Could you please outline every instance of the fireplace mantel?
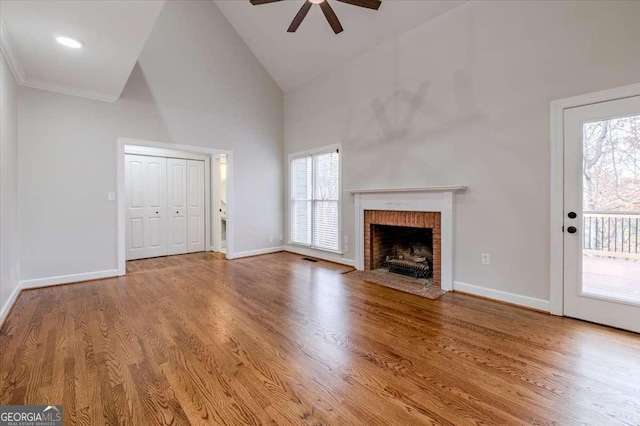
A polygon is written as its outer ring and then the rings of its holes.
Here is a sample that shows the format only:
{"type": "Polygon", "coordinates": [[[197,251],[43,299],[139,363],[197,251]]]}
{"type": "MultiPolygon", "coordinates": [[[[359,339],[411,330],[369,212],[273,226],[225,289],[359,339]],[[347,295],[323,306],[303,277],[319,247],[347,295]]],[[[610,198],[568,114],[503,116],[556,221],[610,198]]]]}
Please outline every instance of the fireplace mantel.
{"type": "Polygon", "coordinates": [[[430,186],[426,187],[404,188],[390,188],[368,189],[350,189],[346,191],[353,194],[380,193],[388,193],[417,192],[455,192],[467,190],[467,186],[455,185],[450,185],[448,186],[430,186]]]}
{"type": "Polygon", "coordinates": [[[457,192],[464,191],[467,186],[435,186],[416,188],[357,189],[347,190],[355,197],[355,267],[359,270],[364,270],[364,215],[366,210],[427,212],[440,213],[441,219],[441,288],[446,291],[451,291],[453,287],[454,224],[455,196],[457,192]]]}

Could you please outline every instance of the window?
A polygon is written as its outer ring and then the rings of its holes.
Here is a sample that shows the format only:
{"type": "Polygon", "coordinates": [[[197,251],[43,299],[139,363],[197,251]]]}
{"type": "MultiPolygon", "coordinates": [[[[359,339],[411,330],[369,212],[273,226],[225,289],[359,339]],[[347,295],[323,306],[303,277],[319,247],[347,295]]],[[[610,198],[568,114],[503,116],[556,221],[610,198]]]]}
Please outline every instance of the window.
{"type": "Polygon", "coordinates": [[[340,183],[339,150],[334,148],[313,154],[293,155],[290,163],[291,171],[291,200],[290,223],[290,239],[291,243],[304,245],[319,249],[338,252],[340,247],[339,242],[340,183]]]}

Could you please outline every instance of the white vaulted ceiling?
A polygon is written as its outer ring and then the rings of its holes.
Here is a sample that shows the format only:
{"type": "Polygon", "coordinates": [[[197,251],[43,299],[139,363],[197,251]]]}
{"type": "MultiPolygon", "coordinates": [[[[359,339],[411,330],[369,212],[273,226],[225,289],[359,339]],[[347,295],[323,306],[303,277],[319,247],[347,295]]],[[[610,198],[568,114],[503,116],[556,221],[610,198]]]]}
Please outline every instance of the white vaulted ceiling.
{"type": "Polygon", "coordinates": [[[113,102],[118,99],[127,81],[163,5],[165,0],[132,1],[128,0],[81,0],[71,1],[49,0],[40,1],[32,0],[0,0],[0,11],[3,23],[2,40],[2,49],[21,85],[113,102]],[[61,35],[77,38],[86,44],[82,49],[69,49],[58,44],[54,38],[61,35]]]}
{"type": "Polygon", "coordinates": [[[305,0],[288,0],[254,7],[249,0],[214,0],[225,16],[279,85],[285,92],[293,89],[334,67],[359,55],[373,47],[390,40],[399,35],[460,5],[465,1],[397,0],[383,0],[380,9],[376,11],[350,5],[333,0],[329,0],[344,28],[344,33],[335,35],[328,24],[320,8],[314,5],[296,33],[287,33],[287,28],[305,0]]]}
{"type": "MultiPolygon", "coordinates": [[[[3,22],[1,34],[2,49],[21,85],[113,102],[118,99],[144,46],[154,24],[164,4],[165,0],[0,0],[0,16],[3,22]],[[76,50],[66,48],[56,43],[55,38],[59,34],[81,39],[85,44],[84,48],[76,50]]],[[[344,27],[344,33],[334,35],[319,7],[314,5],[296,33],[288,33],[287,28],[305,0],[289,0],[257,6],[251,5],[250,0],[199,0],[213,1],[285,93],[296,88],[317,76],[363,53],[370,48],[388,41],[427,21],[435,18],[465,2],[456,0],[383,0],[379,10],[375,11],[331,0],[327,0],[331,4],[344,27]]],[[[198,40],[206,46],[208,40],[198,40]]],[[[190,0],[166,0],[186,2],[190,0]]]]}

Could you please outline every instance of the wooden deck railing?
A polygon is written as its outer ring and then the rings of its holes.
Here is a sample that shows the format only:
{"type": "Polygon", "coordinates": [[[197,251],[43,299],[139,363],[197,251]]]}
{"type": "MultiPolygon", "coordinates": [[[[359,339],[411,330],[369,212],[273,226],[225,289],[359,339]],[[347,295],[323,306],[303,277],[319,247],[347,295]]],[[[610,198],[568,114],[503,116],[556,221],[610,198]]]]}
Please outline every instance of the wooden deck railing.
{"type": "Polygon", "coordinates": [[[640,260],[640,212],[626,212],[622,213],[606,212],[584,212],[584,234],[583,251],[587,254],[610,257],[640,260]]]}

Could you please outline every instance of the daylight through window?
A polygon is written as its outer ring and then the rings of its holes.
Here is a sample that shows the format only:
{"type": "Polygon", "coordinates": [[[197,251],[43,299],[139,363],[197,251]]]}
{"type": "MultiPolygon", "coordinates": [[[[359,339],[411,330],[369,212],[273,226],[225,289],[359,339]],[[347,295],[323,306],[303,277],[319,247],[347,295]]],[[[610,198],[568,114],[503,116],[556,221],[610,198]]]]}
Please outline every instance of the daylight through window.
{"type": "Polygon", "coordinates": [[[292,243],[330,251],[339,251],[339,245],[339,149],[335,149],[316,154],[296,156],[291,161],[291,202],[290,225],[290,239],[292,243]]]}

